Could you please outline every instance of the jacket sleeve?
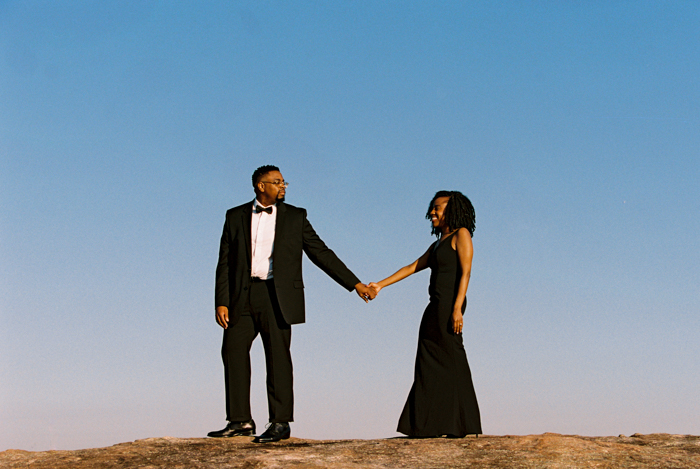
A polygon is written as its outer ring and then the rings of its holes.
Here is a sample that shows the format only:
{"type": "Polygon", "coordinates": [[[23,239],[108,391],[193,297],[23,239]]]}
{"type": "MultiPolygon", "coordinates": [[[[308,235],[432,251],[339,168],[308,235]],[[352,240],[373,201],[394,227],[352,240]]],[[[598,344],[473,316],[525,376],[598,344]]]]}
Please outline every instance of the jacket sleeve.
{"type": "Polygon", "coordinates": [[[304,209],[303,214],[303,250],[312,262],[338,283],[349,291],[353,290],[355,285],[361,282],[319,237],[306,217],[306,212],[304,209]]]}
{"type": "Polygon", "coordinates": [[[229,274],[229,247],[231,239],[228,218],[224,224],[223,232],[221,237],[218,261],[216,271],[215,294],[215,307],[222,306],[230,307],[229,274]]]}

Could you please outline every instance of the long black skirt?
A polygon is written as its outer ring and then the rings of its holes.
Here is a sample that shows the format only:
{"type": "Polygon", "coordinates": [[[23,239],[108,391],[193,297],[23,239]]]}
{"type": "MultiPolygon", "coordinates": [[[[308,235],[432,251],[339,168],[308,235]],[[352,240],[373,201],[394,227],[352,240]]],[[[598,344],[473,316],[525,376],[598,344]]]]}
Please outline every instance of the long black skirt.
{"type": "Polygon", "coordinates": [[[426,309],[421,322],[415,368],[414,382],[399,420],[397,431],[412,437],[433,437],[445,435],[458,437],[482,433],[479,409],[461,334],[454,334],[451,323],[452,307],[442,307],[437,303],[431,302],[426,309]]]}

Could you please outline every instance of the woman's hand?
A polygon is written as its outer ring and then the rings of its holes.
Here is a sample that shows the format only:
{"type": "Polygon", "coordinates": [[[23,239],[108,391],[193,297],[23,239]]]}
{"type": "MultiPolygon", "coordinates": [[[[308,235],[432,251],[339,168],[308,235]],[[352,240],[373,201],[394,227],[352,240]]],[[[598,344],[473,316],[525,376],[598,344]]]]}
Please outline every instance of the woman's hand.
{"type": "Polygon", "coordinates": [[[368,285],[368,287],[369,287],[375,291],[375,297],[383,287],[376,283],[372,282],[371,281],[368,285]]]}
{"type": "Polygon", "coordinates": [[[461,309],[454,309],[452,315],[452,319],[453,331],[455,334],[459,334],[462,332],[463,324],[463,317],[461,309]]]}

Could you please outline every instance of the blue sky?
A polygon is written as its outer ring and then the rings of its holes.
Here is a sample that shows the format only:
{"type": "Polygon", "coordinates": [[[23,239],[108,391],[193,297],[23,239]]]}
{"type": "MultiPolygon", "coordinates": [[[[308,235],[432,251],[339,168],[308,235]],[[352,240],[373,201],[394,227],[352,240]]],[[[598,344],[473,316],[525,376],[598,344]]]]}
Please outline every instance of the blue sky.
{"type": "MultiPolygon", "coordinates": [[[[461,190],[476,208],[475,254],[464,336],[486,434],[571,433],[601,435],[662,432],[700,434],[699,372],[700,181],[700,6],[694,2],[177,2],[4,1],[0,3],[0,447],[33,450],[86,448],[157,436],[197,437],[224,426],[223,373],[219,353],[222,333],[213,316],[213,278],[225,210],[253,198],[249,177],[259,164],[277,164],[289,182],[287,202],[306,208],[317,232],[363,281],[377,281],[416,259],[432,241],[424,215],[432,195],[439,189],[461,190]]],[[[386,289],[367,306],[306,261],[307,323],[293,329],[296,406],[292,435],[314,439],[395,437],[396,423],[411,384],[419,320],[427,302],[427,272],[386,289]]],[[[260,427],[267,420],[262,345],[253,349],[253,413],[260,427]]]]}

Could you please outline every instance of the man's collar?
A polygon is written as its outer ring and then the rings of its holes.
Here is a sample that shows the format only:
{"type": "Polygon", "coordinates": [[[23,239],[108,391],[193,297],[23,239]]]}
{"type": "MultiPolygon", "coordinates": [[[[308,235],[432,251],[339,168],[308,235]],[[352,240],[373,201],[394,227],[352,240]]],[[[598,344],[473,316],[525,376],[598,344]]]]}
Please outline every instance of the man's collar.
{"type": "Polygon", "coordinates": [[[256,198],[255,198],[253,202],[254,205],[259,205],[265,208],[266,208],[269,206],[276,206],[277,204],[278,203],[274,203],[270,205],[266,205],[261,202],[256,198]]]}
{"type": "Polygon", "coordinates": [[[256,198],[255,198],[253,202],[253,210],[255,210],[257,206],[260,206],[264,208],[270,207],[274,207],[273,209],[274,211],[277,207],[277,203],[272,204],[267,206],[262,203],[256,198]]]}

